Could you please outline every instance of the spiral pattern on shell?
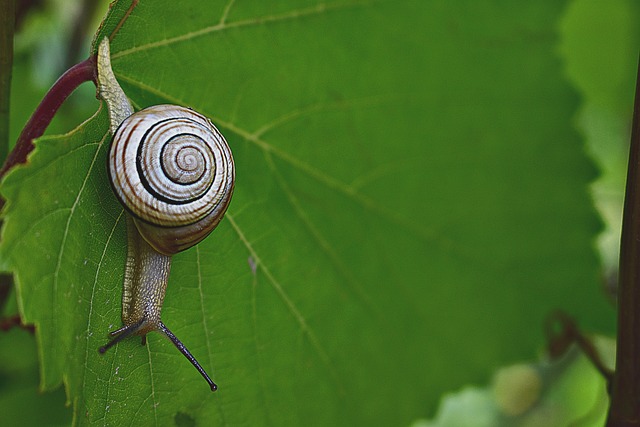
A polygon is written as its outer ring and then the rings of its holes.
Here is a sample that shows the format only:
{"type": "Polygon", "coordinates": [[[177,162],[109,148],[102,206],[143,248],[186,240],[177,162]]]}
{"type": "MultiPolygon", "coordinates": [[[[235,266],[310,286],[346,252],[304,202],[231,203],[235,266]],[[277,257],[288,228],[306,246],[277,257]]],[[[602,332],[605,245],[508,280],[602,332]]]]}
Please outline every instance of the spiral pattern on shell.
{"type": "MultiPolygon", "coordinates": [[[[157,105],[141,110],[124,120],[115,133],[109,155],[109,169],[110,179],[116,195],[120,201],[135,218],[153,226],[164,227],[184,227],[203,221],[212,225],[205,235],[213,229],[226,210],[233,190],[235,174],[233,160],[230,149],[224,138],[207,117],[187,108],[173,105],[157,105]],[[215,220],[207,217],[212,215],[220,216],[215,220]]],[[[198,230],[204,227],[191,227],[198,230]]]]}

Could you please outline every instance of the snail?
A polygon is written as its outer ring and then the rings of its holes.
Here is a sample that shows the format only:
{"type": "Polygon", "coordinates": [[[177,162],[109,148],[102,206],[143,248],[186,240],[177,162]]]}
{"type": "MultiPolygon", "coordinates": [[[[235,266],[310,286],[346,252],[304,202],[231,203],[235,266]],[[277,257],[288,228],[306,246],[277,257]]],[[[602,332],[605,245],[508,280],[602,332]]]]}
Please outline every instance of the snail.
{"type": "Polygon", "coordinates": [[[108,157],[108,175],[114,193],[127,212],[127,229],[128,251],[125,269],[122,305],[122,327],[110,333],[113,339],[98,350],[102,353],[128,336],[140,335],[144,346],[147,332],[157,331],[166,336],[195,367],[215,392],[217,386],[185,346],[163,323],[160,316],[169,275],[172,255],[193,246],[209,235],[221,220],[229,204],[234,189],[235,171],[231,151],[225,139],[208,118],[188,108],[174,105],[160,105],[149,107],[134,113],[127,99],[111,71],[108,41],[101,42],[98,54],[98,69],[99,91],[109,108],[113,137],[108,157]]]}

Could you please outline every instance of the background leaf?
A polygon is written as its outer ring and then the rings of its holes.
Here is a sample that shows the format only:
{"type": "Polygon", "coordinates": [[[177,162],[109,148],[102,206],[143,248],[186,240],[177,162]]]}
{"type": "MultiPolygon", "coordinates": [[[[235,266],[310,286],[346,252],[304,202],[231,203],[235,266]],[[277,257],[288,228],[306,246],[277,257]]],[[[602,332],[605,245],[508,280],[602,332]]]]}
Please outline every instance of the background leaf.
{"type": "MultiPolygon", "coordinates": [[[[105,174],[106,120],[103,110],[69,135],[41,140],[27,167],[17,168],[1,185],[6,200],[0,264],[16,273],[20,310],[26,321],[35,323],[42,364],[42,386],[52,388],[65,381],[78,423],[163,425],[195,421],[222,424],[324,425],[405,424],[434,411],[440,394],[469,382],[486,380],[495,367],[530,356],[543,344],[541,326],[548,311],[562,306],[589,328],[611,332],[615,315],[598,288],[599,265],[590,243],[600,226],[584,186],[596,175],[570,122],[579,101],[564,79],[555,52],[555,25],[564,3],[551,1],[522,6],[503,2],[296,2],[140,2],[111,42],[115,74],[137,107],[168,102],[190,106],[210,116],[227,137],[238,165],[236,191],[228,215],[211,237],[197,247],[176,256],[163,312],[164,322],[184,341],[221,387],[214,395],[171,344],[152,334],[145,348],[135,339],[124,342],[102,358],[97,353],[107,331],[119,326],[121,286],[125,249],[123,214],[111,193],[105,174]]],[[[109,35],[129,5],[118,1],[101,31],[109,35]]]]}
{"type": "Polygon", "coordinates": [[[622,217],[622,210],[625,186],[631,123],[640,45],[640,26],[637,18],[640,14],[640,3],[632,0],[613,0],[605,5],[591,0],[574,0],[567,9],[561,25],[562,42],[559,47],[566,63],[566,74],[581,92],[583,101],[576,117],[576,124],[585,137],[586,146],[596,161],[601,172],[599,178],[591,187],[597,207],[607,227],[599,237],[598,245],[602,254],[604,266],[612,284],[616,286],[622,217]]]}
{"type": "MultiPolygon", "coordinates": [[[[576,346],[560,359],[553,361],[545,360],[529,364],[518,364],[505,367],[496,372],[489,387],[483,388],[468,386],[454,394],[444,395],[436,416],[432,421],[420,420],[414,423],[411,427],[511,427],[515,426],[530,427],[561,426],[575,425],[599,427],[604,425],[606,421],[608,400],[607,387],[605,380],[588,359],[576,346]]],[[[615,340],[597,337],[591,337],[607,367],[613,367],[615,363],[615,340]]]]}
{"type": "MultiPolygon", "coordinates": [[[[65,397],[64,390],[60,389],[52,393],[38,393],[38,359],[33,334],[28,331],[17,328],[9,331],[2,330],[0,337],[0,409],[3,424],[28,426],[33,425],[68,425],[71,418],[71,408],[64,407],[65,397]]],[[[0,314],[8,316],[17,312],[15,304],[15,296],[11,293],[6,306],[0,308],[0,314]]]]}

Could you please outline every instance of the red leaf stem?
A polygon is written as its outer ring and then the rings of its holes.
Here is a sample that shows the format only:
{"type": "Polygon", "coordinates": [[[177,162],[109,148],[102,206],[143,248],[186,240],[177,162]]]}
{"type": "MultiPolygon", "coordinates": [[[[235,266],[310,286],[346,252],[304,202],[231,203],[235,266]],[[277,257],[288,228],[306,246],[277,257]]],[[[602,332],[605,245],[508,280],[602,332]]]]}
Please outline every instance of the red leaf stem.
{"type": "Polygon", "coordinates": [[[9,154],[4,164],[0,170],[0,178],[2,178],[11,168],[17,164],[25,163],[28,155],[34,149],[33,139],[42,136],[59,108],[66,98],[81,84],[88,81],[96,82],[97,78],[96,65],[95,57],[92,56],[69,69],[56,81],[44,97],[26,124],[19,137],[14,148],[9,154]]]}

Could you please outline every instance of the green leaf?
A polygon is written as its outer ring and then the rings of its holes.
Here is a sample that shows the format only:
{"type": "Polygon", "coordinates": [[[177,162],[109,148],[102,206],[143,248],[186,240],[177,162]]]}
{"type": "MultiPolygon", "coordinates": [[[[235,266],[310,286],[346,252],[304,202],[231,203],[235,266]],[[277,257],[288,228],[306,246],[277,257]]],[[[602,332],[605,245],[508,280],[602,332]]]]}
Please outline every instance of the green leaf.
{"type": "Polygon", "coordinates": [[[629,149],[629,144],[640,43],[640,3],[634,0],[614,0],[604,3],[587,0],[574,0],[567,10],[560,27],[562,39],[559,49],[564,59],[567,76],[581,92],[584,99],[576,117],[576,125],[584,136],[587,149],[596,161],[601,172],[596,183],[592,184],[593,197],[606,226],[599,238],[598,244],[606,271],[606,276],[617,277],[623,205],[629,149]]]}
{"type": "MultiPolygon", "coordinates": [[[[601,293],[592,241],[600,226],[585,188],[595,173],[571,124],[578,98],[564,80],[555,52],[555,27],[563,2],[547,1],[524,6],[503,2],[343,1],[324,3],[294,0],[275,2],[139,2],[111,41],[115,75],[136,107],[169,102],[190,106],[211,117],[230,142],[237,166],[236,189],[229,212],[216,231],[198,246],[175,256],[162,319],[185,344],[221,387],[215,395],[169,342],[152,333],[145,348],[136,339],[126,340],[101,357],[96,350],[120,324],[120,300],[126,245],[123,210],[117,205],[105,176],[106,114],[102,111],[68,135],[40,140],[29,164],[7,175],[0,190],[7,201],[0,252],[0,265],[15,273],[23,319],[36,324],[44,389],[65,382],[78,424],[136,425],[199,424],[294,425],[405,425],[435,409],[440,393],[487,377],[494,367],[531,356],[543,342],[542,325],[548,312],[560,306],[578,318],[583,326],[611,332],[614,316],[601,293]]],[[[117,2],[100,33],[110,34],[128,9],[128,3],[117,2]]]]}

